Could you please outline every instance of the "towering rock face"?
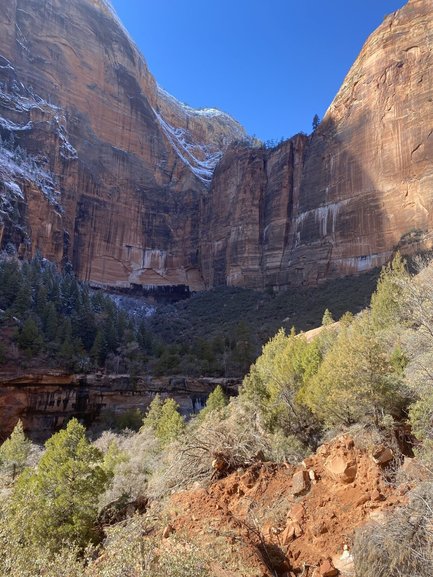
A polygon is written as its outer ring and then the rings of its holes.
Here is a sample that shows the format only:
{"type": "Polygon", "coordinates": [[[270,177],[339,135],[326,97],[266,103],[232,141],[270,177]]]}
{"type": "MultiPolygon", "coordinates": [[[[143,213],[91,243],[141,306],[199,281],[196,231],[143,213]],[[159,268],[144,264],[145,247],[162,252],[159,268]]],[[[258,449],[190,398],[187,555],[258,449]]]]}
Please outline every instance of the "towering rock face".
{"type": "Polygon", "coordinates": [[[410,0],[403,9],[387,17],[381,27],[370,37],[318,129],[309,137],[299,135],[271,150],[239,144],[246,138],[241,126],[225,114],[211,109],[197,111],[181,104],[157,86],[144,61],[105,0],[0,0],[3,16],[0,26],[0,155],[0,243],[19,245],[22,253],[40,250],[49,258],[59,261],[69,257],[81,278],[108,286],[157,285],[186,285],[194,290],[221,284],[282,288],[360,272],[384,263],[396,248],[409,252],[431,246],[433,210],[433,84],[433,19],[430,0],[410,0]]]}
{"type": "Polygon", "coordinates": [[[362,272],[384,263],[397,247],[406,252],[431,247],[433,227],[433,16],[430,0],[411,0],[403,9],[387,17],[381,27],[370,37],[319,127],[309,139],[298,137],[272,151],[255,150],[229,151],[217,169],[202,217],[203,230],[201,249],[204,278],[208,286],[225,282],[260,288],[268,286],[279,288],[362,272]]]}
{"type": "Polygon", "coordinates": [[[387,17],[382,25],[368,40],[311,142],[305,159],[297,225],[298,245],[287,251],[286,264],[289,268],[302,271],[303,278],[309,280],[359,272],[384,263],[396,248],[407,251],[431,246],[433,218],[433,16],[429,0],[411,0],[403,9],[387,17]]]}
{"type": "Polygon", "coordinates": [[[23,253],[28,243],[33,253],[38,247],[46,256],[55,260],[71,259],[80,277],[93,282],[112,286],[151,285],[187,285],[195,289],[203,287],[196,254],[198,240],[199,200],[205,193],[215,165],[232,140],[245,138],[244,129],[227,115],[215,110],[194,110],[181,104],[158,88],[142,57],[104,0],[0,0],[3,17],[0,26],[0,131],[4,141],[0,151],[0,176],[2,180],[2,223],[0,227],[3,243],[20,241],[23,253]],[[22,159],[21,148],[27,150],[22,159]]]}
{"type": "Polygon", "coordinates": [[[216,169],[210,192],[203,202],[200,239],[202,272],[207,286],[224,284],[263,288],[268,278],[274,286],[280,285],[282,267],[282,258],[287,246],[293,244],[293,224],[298,209],[303,160],[308,140],[307,136],[299,135],[271,150],[234,145],[229,149],[216,169]]]}

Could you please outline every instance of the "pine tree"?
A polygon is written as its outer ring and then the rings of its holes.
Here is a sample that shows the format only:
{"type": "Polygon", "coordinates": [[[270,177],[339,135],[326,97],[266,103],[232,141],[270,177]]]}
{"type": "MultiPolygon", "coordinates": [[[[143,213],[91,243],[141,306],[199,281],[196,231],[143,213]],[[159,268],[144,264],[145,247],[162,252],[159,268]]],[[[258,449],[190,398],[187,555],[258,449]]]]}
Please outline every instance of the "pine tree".
{"type": "Polygon", "coordinates": [[[143,426],[152,428],[156,436],[163,444],[167,443],[176,438],[183,432],[185,425],[183,418],[178,411],[179,407],[175,400],[170,398],[162,401],[159,395],[156,395],[149,407],[148,411],[143,421],[143,426]]]}
{"type": "Polygon", "coordinates": [[[55,552],[65,543],[75,544],[83,547],[96,538],[94,526],[97,514],[99,497],[106,487],[109,477],[103,466],[103,455],[98,449],[90,444],[85,435],[85,429],[76,419],[72,419],[65,429],[54,435],[46,442],[46,449],[36,469],[26,469],[17,480],[11,499],[10,515],[15,531],[21,531],[20,541],[43,546],[55,552]]]}
{"type": "Polygon", "coordinates": [[[397,253],[391,263],[382,268],[376,291],[372,295],[370,307],[373,325],[378,329],[385,329],[397,324],[400,319],[401,310],[404,303],[404,286],[410,277],[406,269],[405,261],[401,257],[400,253],[397,253]]]}
{"type": "Polygon", "coordinates": [[[0,462],[3,468],[11,472],[13,478],[23,470],[29,455],[31,444],[29,440],[25,436],[22,421],[19,420],[10,436],[0,447],[0,462]]]}
{"type": "Polygon", "coordinates": [[[150,404],[145,416],[143,420],[143,426],[152,428],[155,431],[157,427],[162,415],[162,410],[163,402],[159,394],[156,395],[150,404]]]}
{"type": "Polygon", "coordinates": [[[200,420],[204,419],[207,415],[213,412],[220,412],[224,410],[228,403],[228,401],[221,386],[217,385],[214,390],[210,393],[205,406],[200,412],[198,416],[200,420]]]}
{"type": "Polygon", "coordinates": [[[174,399],[168,398],[162,406],[161,417],[155,432],[157,437],[165,444],[179,437],[185,427],[184,421],[178,410],[179,406],[174,399]]]}
{"type": "Polygon", "coordinates": [[[30,283],[27,278],[23,278],[19,289],[15,299],[13,303],[13,308],[14,312],[22,317],[29,313],[32,307],[32,288],[30,283]]]}
{"type": "Polygon", "coordinates": [[[335,322],[333,317],[332,314],[328,308],[326,308],[323,315],[322,320],[322,326],[326,327],[331,325],[335,322]]]}
{"type": "Polygon", "coordinates": [[[30,355],[39,353],[43,344],[43,340],[39,328],[34,319],[30,317],[26,319],[26,320],[18,333],[17,338],[18,345],[28,354],[30,355]]]}

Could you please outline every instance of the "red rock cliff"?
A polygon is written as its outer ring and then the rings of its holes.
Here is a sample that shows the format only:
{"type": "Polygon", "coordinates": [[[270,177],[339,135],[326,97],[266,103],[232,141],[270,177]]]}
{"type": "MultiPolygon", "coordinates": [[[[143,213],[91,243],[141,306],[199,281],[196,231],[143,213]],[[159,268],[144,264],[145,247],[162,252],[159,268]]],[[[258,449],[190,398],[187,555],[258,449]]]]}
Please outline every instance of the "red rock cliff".
{"type": "Polygon", "coordinates": [[[229,116],[214,110],[194,110],[181,104],[158,88],[142,57],[104,0],[1,0],[3,17],[0,26],[0,131],[7,143],[14,134],[13,152],[18,144],[32,156],[25,161],[35,170],[23,170],[19,159],[2,147],[0,167],[4,193],[20,209],[26,225],[24,234],[16,222],[10,223],[12,210],[2,220],[3,243],[17,240],[21,231],[22,251],[27,244],[56,260],[71,258],[80,277],[98,283],[116,286],[185,284],[197,289],[203,285],[196,257],[199,199],[205,192],[216,162],[233,139],[245,138],[243,129],[229,116]],[[35,171],[50,180],[50,191],[40,186],[41,177],[35,171]]]}
{"type": "Polygon", "coordinates": [[[411,0],[403,9],[387,17],[379,29],[370,36],[319,127],[309,139],[297,137],[274,150],[229,150],[216,171],[202,216],[201,257],[205,282],[209,286],[223,282],[260,288],[270,286],[281,288],[364,271],[384,263],[396,248],[409,252],[431,246],[433,218],[433,54],[433,14],[430,0],[411,0]]]}
{"type": "Polygon", "coordinates": [[[187,285],[194,290],[221,284],[282,288],[360,272],[384,263],[397,247],[406,252],[431,246],[433,177],[433,110],[432,59],[433,19],[430,0],[410,0],[404,8],[392,15],[369,38],[318,129],[311,137],[297,136],[270,151],[231,143],[244,140],[244,130],[226,114],[211,109],[196,111],[181,104],[157,86],[144,61],[105,0],[0,0],[3,16],[0,28],[0,132],[5,142],[0,147],[0,178],[3,186],[0,207],[0,242],[20,244],[22,252],[40,248],[49,259],[70,258],[82,279],[110,286],[153,285],[187,285]]]}

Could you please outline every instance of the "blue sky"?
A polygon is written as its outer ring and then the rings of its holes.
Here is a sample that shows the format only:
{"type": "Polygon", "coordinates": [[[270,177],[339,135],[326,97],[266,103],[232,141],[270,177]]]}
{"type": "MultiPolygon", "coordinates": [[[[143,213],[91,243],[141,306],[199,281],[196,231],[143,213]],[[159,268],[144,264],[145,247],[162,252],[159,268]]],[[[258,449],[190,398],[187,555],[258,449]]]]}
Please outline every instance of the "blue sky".
{"type": "Polygon", "coordinates": [[[342,83],[345,76],[369,35],[383,20],[384,16],[403,6],[406,0],[111,0],[119,16],[145,57],[151,71],[160,85],[180,100],[194,107],[217,107],[229,113],[242,123],[248,132],[264,140],[290,136],[300,131],[310,132],[312,120],[315,113],[322,117],[342,83]]]}

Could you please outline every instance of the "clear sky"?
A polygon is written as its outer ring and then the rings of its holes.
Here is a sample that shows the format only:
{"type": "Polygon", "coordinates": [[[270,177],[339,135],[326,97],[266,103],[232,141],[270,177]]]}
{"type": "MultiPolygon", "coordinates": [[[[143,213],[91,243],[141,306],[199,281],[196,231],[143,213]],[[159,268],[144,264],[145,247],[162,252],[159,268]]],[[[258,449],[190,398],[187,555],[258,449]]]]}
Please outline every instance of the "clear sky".
{"type": "Polygon", "coordinates": [[[290,136],[300,131],[311,132],[313,114],[323,116],[368,36],[383,20],[384,16],[403,6],[406,0],[111,0],[120,18],[145,57],[151,71],[160,85],[181,101],[195,107],[215,107],[229,113],[242,123],[248,132],[264,140],[290,136]]]}

